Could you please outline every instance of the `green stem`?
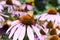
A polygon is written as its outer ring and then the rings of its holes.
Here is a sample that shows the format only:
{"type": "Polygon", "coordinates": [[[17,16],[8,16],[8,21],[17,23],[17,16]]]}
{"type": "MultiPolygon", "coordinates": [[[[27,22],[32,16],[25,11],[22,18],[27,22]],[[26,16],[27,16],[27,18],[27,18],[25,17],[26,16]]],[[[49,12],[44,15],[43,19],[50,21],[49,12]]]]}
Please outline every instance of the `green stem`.
{"type": "Polygon", "coordinates": [[[23,40],[29,40],[27,34],[27,25],[26,27],[26,31],[25,36],[23,40]]]}

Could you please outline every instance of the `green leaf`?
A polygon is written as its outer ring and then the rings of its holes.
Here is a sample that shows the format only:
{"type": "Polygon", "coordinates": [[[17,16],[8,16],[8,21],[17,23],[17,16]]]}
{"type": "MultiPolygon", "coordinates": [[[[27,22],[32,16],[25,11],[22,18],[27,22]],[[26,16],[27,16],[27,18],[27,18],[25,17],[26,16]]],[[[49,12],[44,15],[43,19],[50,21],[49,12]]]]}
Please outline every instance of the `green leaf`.
{"type": "Polygon", "coordinates": [[[1,39],[4,40],[9,40],[8,36],[3,34],[1,39]]]}

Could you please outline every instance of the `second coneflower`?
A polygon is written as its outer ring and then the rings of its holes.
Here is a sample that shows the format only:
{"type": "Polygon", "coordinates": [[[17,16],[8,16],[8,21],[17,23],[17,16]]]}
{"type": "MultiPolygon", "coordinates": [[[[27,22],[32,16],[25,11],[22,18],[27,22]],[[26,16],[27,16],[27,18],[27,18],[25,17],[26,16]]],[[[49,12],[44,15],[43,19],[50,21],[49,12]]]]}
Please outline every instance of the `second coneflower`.
{"type": "Polygon", "coordinates": [[[26,2],[26,3],[22,5],[22,9],[25,10],[26,8],[26,11],[30,11],[34,9],[33,8],[31,4],[31,3],[26,2]]]}
{"type": "Polygon", "coordinates": [[[49,21],[54,22],[54,28],[55,26],[56,25],[60,23],[60,17],[58,13],[55,8],[51,8],[47,10],[49,11],[48,12],[41,15],[39,15],[41,16],[37,19],[40,20],[44,21],[49,22],[49,21]]]}
{"type": "Polygon", "coordinates": [[[16,8],[21,6],[21,3],[17,0],[6,0],[5,2],[7,3],[3,6],[6,7],[9,14],[14,15],[15,15],[15,10],[16,12],[18,8],[16,8]]]}
{"type": "Polygon", "coordinates": [[[58,36],[56,35],[52,35],[54,36],[51,36],[47,39],[50,40],[60,40],[58,36]]]}

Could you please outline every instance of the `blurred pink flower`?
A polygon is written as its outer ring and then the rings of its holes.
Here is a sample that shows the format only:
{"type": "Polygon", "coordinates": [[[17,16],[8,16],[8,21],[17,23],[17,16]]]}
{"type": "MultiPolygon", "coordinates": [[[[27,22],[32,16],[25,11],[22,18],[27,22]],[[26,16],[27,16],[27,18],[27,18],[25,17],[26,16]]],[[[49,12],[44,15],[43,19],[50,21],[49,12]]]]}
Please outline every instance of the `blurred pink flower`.
{"type": "Polygon", "coordinates": [[[23,11],[27,6],[28,11],[29,10],[33,10],[33,9],[32,5],[24,4],[22,6],[23,11]]]}
{"type": "MultiPolygon", "coordinates": [[[[21,5],[20,1],[16,0],[12,0],[13,4],[14,5],[10,5],[6,4],[6,1],[1,1],[0,4],[0,11],[4,10],[4,7],[7,7],[8,9],[8,14],[9,12],[12,16],[13,15],[13,11],[15,13],[14,11],[17,11],[17,6],[21,6],[21,5]]],[[[17,12],[17,14],[18,14],[18,13],[17,12]]]]}
{"type": "MultiPolygon", "coordinates": [[[[50,14],[52,15],[45,13],[41,15],[40,16],[38,19],[39,20],[45,21],[49,22],[50,21],[54,22],[55,27],[60,24],[60,15],[58,14],[54,15],[50,14]]],[[[46,25],[46,24],[45,23],[45,25],[46,25]]]]}
{"type": "Polygon", "coordinates": [[[4,6],[6,3],[5,1],[0,1],[0,5],[4,6]]]}
{"type": "Polygon", "coordinates": [[[1,13],[4,9],[2,5],[0,5],[0,11],[1,13]]]}
{"type": "Polygon", "coordinates": [[[3,14],[0,14],[0,28],[2,28],[4,24],[5,19],[3,19],[7,17],[8,19],[8,16],[3,14]]]}
{"type": "Polygon", "coordinates": [[[39,18],[37,19],[40,20],[48,22],[50,21],[54,22],[54,28],[58,25],[60,24],[60,16],[56,9],[55,8],[51,8],[49,9],[48,9],[47,13],[41,14],[39,18]]]}

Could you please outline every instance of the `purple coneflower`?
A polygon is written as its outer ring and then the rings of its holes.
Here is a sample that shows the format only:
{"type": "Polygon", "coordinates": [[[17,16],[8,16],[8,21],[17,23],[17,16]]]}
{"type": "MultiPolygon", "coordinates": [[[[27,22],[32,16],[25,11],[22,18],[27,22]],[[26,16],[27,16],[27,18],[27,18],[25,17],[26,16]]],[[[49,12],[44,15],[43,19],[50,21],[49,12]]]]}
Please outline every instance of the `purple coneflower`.
{"type": "Polygon", "coordinates": [[[56,10],[55,8],[50,8],[47,13],[45,13],[39,16],[41,17],[37,18],[42,21],[49,22],[50,21],[54,22],[55,27],[60,24],[60,16],[56,10]]]}
{"type": "Polygon", "coordinates": [[[4,18],[8,18],[9,16],[2,14],[0,14],[0,28],[2,28],[4,24],[5,20],[4,18]]]}
{"type": "Polygon", "coordinates": [[[13,36],[13,40],[17,40],[18,39],[18,40],[23,40],[26,33],[29,39],[29,40],[35,40],[35,36],[34,35],[36,34],[38,36],[39,40],[41,40],[41,34],[40,34],[40,29],[43,29],[45,33],[45,30],[40,25],[35,22],[34,17],[29,15],[29,14],[27,14],[23,16],[18,18],[19,19],[12,22],[10,28],[7,31],[6,33],[11,33],[9,34],[9,38],[11,38],[13,36]],[[35,33],[35,34],[34,34],[35,33]]]}

